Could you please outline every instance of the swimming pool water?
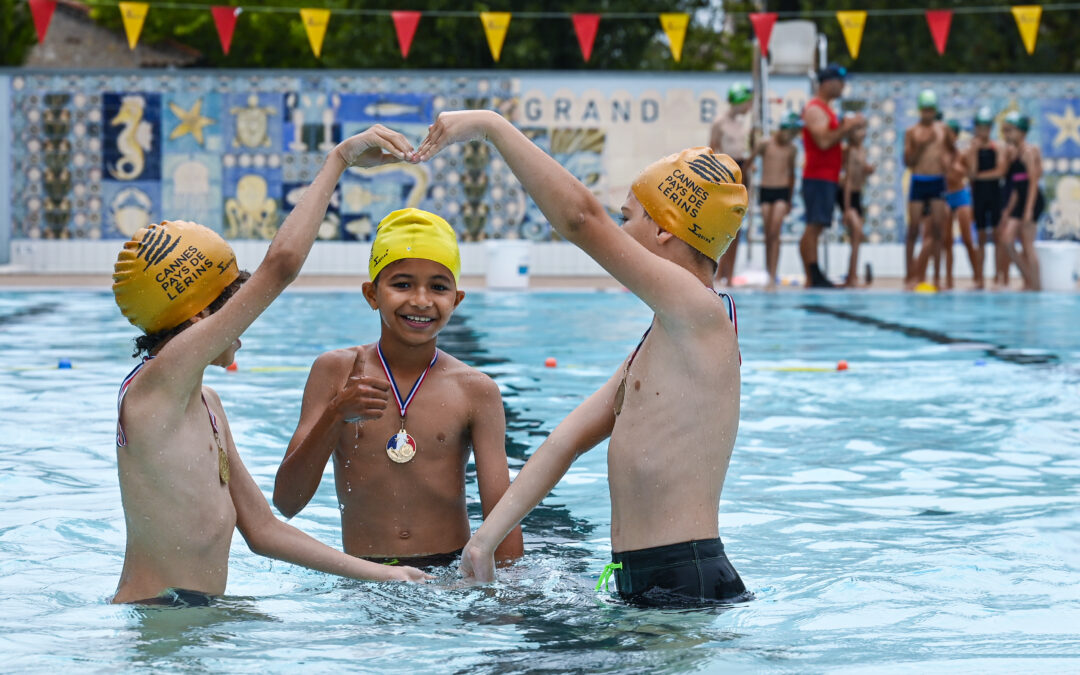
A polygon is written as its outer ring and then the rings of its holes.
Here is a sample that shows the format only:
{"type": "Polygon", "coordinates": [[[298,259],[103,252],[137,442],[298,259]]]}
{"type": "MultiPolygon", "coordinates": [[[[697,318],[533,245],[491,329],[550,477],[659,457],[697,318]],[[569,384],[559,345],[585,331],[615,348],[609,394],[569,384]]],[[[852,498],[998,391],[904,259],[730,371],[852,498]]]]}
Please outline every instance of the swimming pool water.
{"type": "MultiPolygon", "coordinates": [[[[741,426],[720,509],[720,530],[730,557],[758,599],[730,610],[659,611],[626,607],[592,589],[610,551],[604,446],[584,455],[525,524],[526,557],[488,587],[457,587],[453,571],[426,587],[349,582],[256,556],[235,536],[227,597],[208,609],[145,609],[107,605],[123,561],[124,533],[113,446],[116,387],[129,369],[132,332],[105,292],[0,292],[0,668],[6,671],[103,670],[140,666],[172,670],[430,672],[645,672],[728,671],[1075,672],[1080,670],[1080,341],[1080,298],[1074,295],[962,294],[927,296],[877,294],[737,294],[743,359],[741,426]],[[840,358],[851,364],[847,372],[831,371],[840,358]],[[59,359],[70,359],[73,369],[56,369],[59,359]]],[[[502,388],[508,421],[508,452],[514,470],[562,418],[617,367],[649,322],[648,308],[627,293],[470,293],[441,339],[441,347],[492,375],[502,388]]],[[[237,373],[210,370],[206,380],[224,400],[241,455],[266,495],[296,421],[308,365],[322,350],[376,339],[377,320],[358,294],[289,292],[246,333],[237,373]]],[[[325,479],[312,503],[291,522],[334,547],[341,545],[333,481],[325,479]]],[[[480,518],[474,483],[470,481],[470,513],[480,518]]]]}

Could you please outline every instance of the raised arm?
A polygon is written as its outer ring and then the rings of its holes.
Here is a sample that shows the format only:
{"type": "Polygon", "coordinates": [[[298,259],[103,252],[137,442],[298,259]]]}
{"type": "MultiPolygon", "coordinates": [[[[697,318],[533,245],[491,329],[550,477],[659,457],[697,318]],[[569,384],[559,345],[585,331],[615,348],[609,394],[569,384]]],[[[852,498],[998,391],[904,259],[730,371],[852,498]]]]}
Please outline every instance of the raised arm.
{"type": "Polygon", "coordinates": [[[347,420],[357,423],[381,417],[388,403],[389,383],[364,375],[365,357],[362,346],[354,352],[339,350],[321,355],[312,366],[305,389],[299,422],[276,475],[273,499],[275,505],[282,514],[290,518],[305,507],[318,488],[326,465],[337,444],[343,425],[347,420]]]}
{"type": "Polygon", "coordinates": [[[704,294],[700,303],[688,302],[686,292],[694,276],[683,268],[648,251],[617,226],[594,194],[556,161],[528,139],[508,121],[493,111],[460,111],[440,114],[413,158],[425,162],[449,144],[480,138],[491,141],[555,230],[563,237],[580,247],[626,287],[645,302],[670,326],[674,323],[696,323],[706,316],[704,294]]]}
{"type": "Polygon", "coordinates": [[[226,421],[224,421],[231,473],[229,488],[236,512],[237,526],[249,547],[254,553],[327,573],[350,578],[381,581],[420,581],[430,576],[412,567],[382,565],[351,556],[330,547],[275,517],[262,493],[244,466],[232,440],[226,421]]]}
{"type": "Polygon", "coordinates": [[[552,490],[576,458],[610,436],[614,423],[614,396],[622,374],[620,370],[604,385],[567,416],[532,455],[478,530],[474,534],[463,550],[461,567],[462,575],[484,582],[494,580],[494,554],[497,548],[518,525],[523,518],[552,490]]]}
{"type": "Polygon", "coordinates": [[[205,318],[198,317],[196,323],[165,344],[155,361],[148,364],[140,378],[152,389],[185,401],[205,369],[234,342],[298,274],[311,248],[338,180],[348,166],[368,167],[400,161],[412,153],[412,147],[404,136],[379,125],[375,126],[342,142],[329,153],[320,171],[274,237],[262,262],[251,277],[221,310],[205,318]]]}
{"type": "MultiPolygon", "coordinates": [[[[486,519],[507,490],[510,484],[508,464],[505,449],[505,416],[500,392],[495,382],[486,376],[477,374],[468,385],[467,392],[473,404],[471,427],[471,439],[483,516],[486,519]]],[[[519,525],[507,535],[494,551],[495,560],[502,561],[519,558],[523,553],[523,542],[521,529],[519,525]]]]}

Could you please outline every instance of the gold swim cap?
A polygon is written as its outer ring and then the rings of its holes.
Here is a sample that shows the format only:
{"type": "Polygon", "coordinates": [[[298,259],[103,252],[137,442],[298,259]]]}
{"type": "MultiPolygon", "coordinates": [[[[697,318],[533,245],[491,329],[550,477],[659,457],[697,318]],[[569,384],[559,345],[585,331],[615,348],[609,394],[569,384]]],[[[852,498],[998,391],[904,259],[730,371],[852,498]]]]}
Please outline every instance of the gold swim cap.
{"type": "Polygon", "coordinates": [[[114,266],[114,297],[122,313],[133,324],[149,334],[173,328],[194,316],[211,304],[240,274],[232,248],[217,233],[199,224],[183,221],[165,221],[139,230],[124,246],[114,266]]]}
{"type": "Polygon", "coordinates": [[[403,259],[415,258],[430,260],[441,264],[449,269],[457,283],[460,277],[460,255],[456,233],[444,219],[432,213],[414,208],[407,208],[391,212],[379,224],[372,246],[369,264],[369,277],[373,282],[380,272],[390,263],[403,259]]]}
{"type": "Polygon", "coordinates": [[[668,156],[647,167],[633,182],[632,191],[643,206],[647,214],[660,226],[714,261],[719,259],[736,236],[747,208],[748,200],[746,188],[741,184],[742,173],[736,162],[727,155],[714,153],[708,147],[696,147],[668,156]]]}

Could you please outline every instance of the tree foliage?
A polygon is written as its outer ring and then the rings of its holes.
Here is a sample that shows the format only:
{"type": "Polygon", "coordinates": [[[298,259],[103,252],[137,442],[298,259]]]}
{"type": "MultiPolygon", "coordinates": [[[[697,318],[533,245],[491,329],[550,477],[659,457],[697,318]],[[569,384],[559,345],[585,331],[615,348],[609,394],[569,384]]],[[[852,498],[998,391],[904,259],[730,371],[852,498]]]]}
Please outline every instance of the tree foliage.
{"type": "Polygon", "coordinates": [[[22,64],[30,47],[37,41],[36,34],[28,5],[24,0],[0,0],[0,66],[17,66],[22,64]]]}
{"type": "Polygon", "coordinates": [[[1004,10],[954,14],[945,54],[938,56],[923,12],[896,16],[868,15],[858,61],[850,58],[837,19],[829,17],[808,16],[828,38],[830,59],[859,72],[936,73],[1076,73],[1080,67],[1080,45],[1071,32],[1078,15],[1077,10],[1042,12],[1035,53],[1028,56],[1009,7],[1022,2],[1006,0],[979,0],[975,3],[958,0],[919,0],[915,2],[897,2],[893,0],[831,0],[827,3],[810,0],[766,0],[767,11],[804,13],[823,10],[948,9],[961,10],[974,4],[1004,10]]]}

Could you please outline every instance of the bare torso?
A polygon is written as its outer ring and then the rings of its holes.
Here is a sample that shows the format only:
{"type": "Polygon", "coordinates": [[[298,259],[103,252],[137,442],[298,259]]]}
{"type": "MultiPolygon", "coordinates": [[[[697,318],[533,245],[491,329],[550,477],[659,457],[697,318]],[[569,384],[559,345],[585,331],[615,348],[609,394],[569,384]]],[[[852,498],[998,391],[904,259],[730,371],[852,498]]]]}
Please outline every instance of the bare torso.
{"type": "Polygon", "coordinates": [[[916,151],[910,168],[913,174],[931,176],[939,176],[944,173],[947,152],[945,130],[944,124],[940,122],[935,122],[929,125],[915,124],[906,131],[915,146],[921,148],[916,151]]]}
{"type": "MultiPolygon", "coordinates": [[[[393,397],[382,418],[364,422],[362,426],[343,424],[333,453],[335,480],[341,516],[344,552],[361,557],[403,557],[448,553],[460,549],[471,536],[465,501],[465,472],[471,448],[470,423],[474,413],[469,392],[485,376],[442,351],[437,362],[421,386],[408,410],[406,430],[417,442],[416,456],[402,465],[389,460],[386,450],[387,441],[400,430],[400,415],[393,397]]],[[[367,355],[368,374],[385,380],[373,347],[367,355]]],[[[342,350],[340,380],[345,381],[354,358],[354,350],[342,350]]],[[[393,373],[404,396],[419,374],[393,373]]]]}
{"type": "MultiPolygon", "coordinates": [[[[718,536],[718,505],[738,427],[740,398],[739,354],[734,328],[727,320],[708,335],[672,336],[658,320],[654,326],[631,366],[626,381],[625,400],[610,437],[608,456],[609,482],[612,505],[612,546],[615,551],[632,550],[718,536]]],[[[717,307],[726,314],[722,299],[716,298],[717,307]]]]}
{"type": "Polygon", "coordinates": [[[969,170],[966,153],[954,149],[947,154],[945,178],[947,191],[952,192],[962,190],[967,180],[969,174],[969,170]]]}
{"type": "MultiPolygon", "coordinates": [[[[127,530],[127,544],[122,574],[113,602],[124,603],[155,597],[167,588],[177,588],[217,595],[223,593],[227,582],[229,549],[237,517],[228,486],[219,480],[217,447],[206,408],[198,394],[191,398],[180,420],[169,420],[165,413],[159,415],[147,401],[139,401],[138,375],[124,402],[122,419],[128,444],[117,448],[118,471],[127,530]]],[[[222,444],[231,454],[235,453],[225,416],[215,393],[205,387],[206,399],[217,418],[222,444]]]]}
{"type": "Polygon", "coordinates": [[[786,188],[792,186],[792,168],[796,150],[795,144],[789,143],[780,143],[771,137],[765,144],[762,150],[762,187],[771,188],[786,188]]]}
{"type": "Polygon", "coordinates": [[[714,151],[727,154],[738,161],[744,160],[750,156],[750,140],[751,132],[748,115],[741,115],[737,117],[731,117],[726,115],[721,117],[714,123],[710,133],[710,145],[714,151]]]}
{"type": "Polygon", "coordinates": [[[852,146],[847,147],[844,166],[844,185],[850,190],[854,192],[861,191],[865,183],[867,170],[866,157],[866,150],[865,146],[852,146]]]}

